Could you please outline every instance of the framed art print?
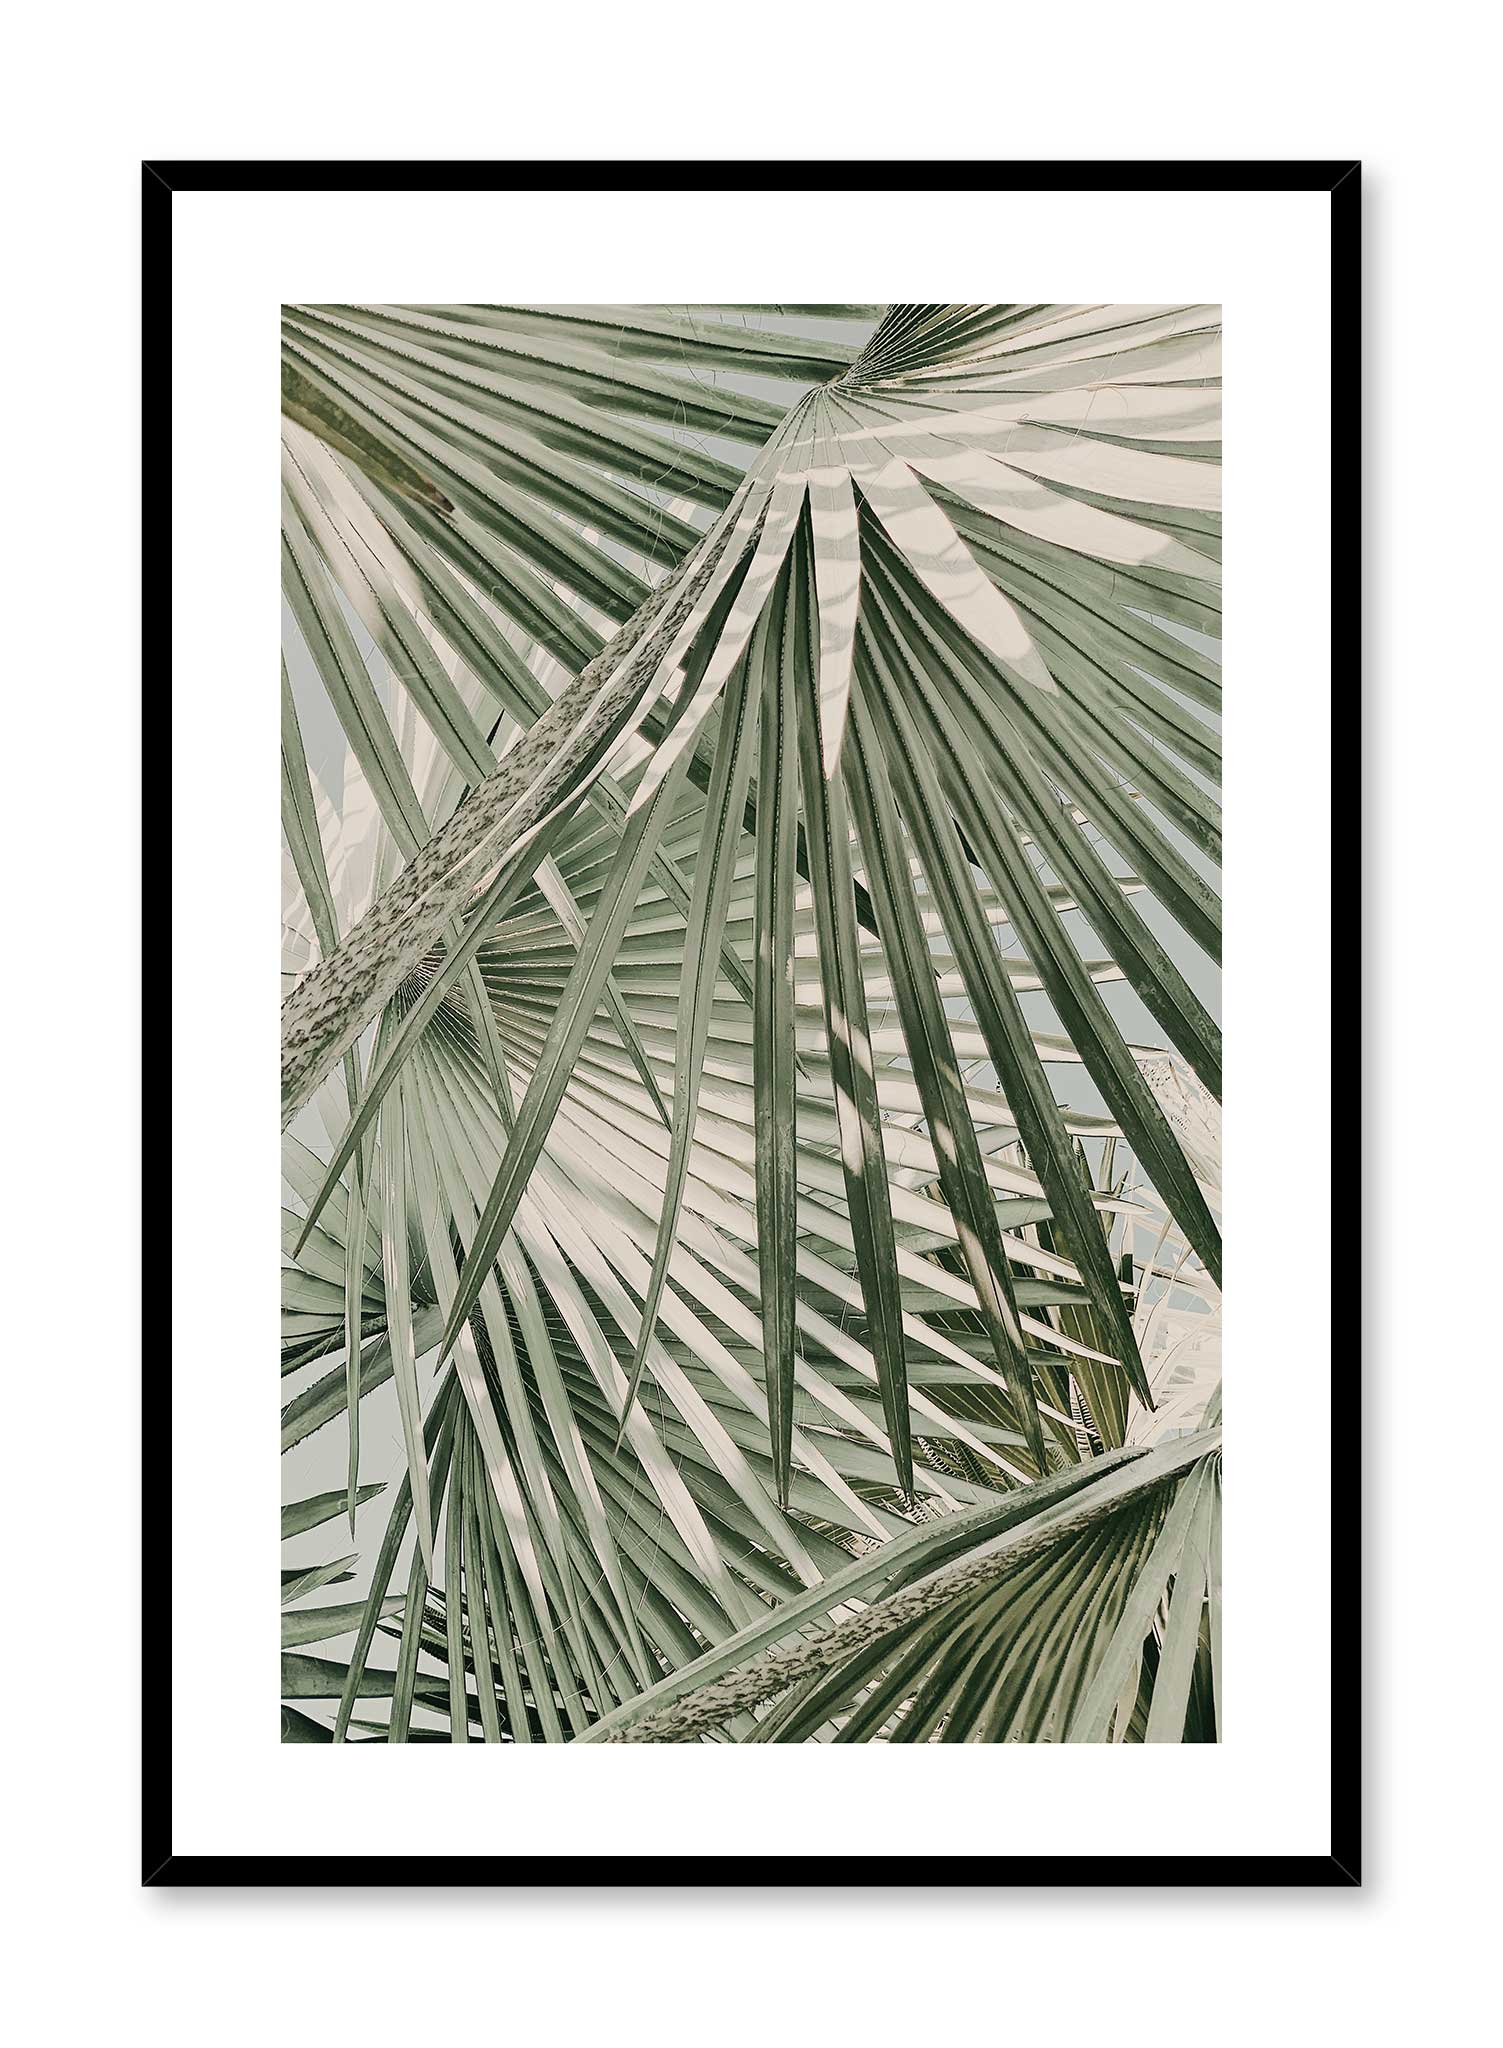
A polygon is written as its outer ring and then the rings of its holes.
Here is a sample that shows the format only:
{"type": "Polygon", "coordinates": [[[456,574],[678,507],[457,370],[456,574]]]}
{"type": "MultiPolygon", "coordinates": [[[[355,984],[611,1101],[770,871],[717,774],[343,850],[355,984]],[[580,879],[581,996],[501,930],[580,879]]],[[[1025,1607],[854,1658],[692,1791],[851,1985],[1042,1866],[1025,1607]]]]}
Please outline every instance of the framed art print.
{"type": "Polygon", "coordinates": [[[145,1883],[834,1884],[912,1884],[1357,1884],[1359,1875],[1357,1358],[1332,1352],[1332,839],[1332,708],[1356,717],[1356,537],[1332,512],[1357,465],[1359,168],[1343,163],[148,163],[143,167],[147,535],[145,598],[148,677],[171,644],[171,696],[147,691],[148,819],[172,872],[171,1074],[172,1156],[148,1167],[147,1201],[172,1213],[170,1373],[151,1329],[145,1397],[146,1603],[145,1883]]]}

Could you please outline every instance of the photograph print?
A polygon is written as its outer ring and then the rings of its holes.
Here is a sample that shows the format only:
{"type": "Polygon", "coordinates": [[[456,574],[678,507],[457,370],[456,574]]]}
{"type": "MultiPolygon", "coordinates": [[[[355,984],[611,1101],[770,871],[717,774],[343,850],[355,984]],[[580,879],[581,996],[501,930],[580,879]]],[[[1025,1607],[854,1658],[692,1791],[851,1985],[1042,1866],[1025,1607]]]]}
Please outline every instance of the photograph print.
{"type": "Polygon", "coordinates": [[[1220,996],[1221,312],[1217,304],[295,304],[281,313],[281,1738],[284,1744],[1218,1743],[1223,1721],[1220,996]]]}

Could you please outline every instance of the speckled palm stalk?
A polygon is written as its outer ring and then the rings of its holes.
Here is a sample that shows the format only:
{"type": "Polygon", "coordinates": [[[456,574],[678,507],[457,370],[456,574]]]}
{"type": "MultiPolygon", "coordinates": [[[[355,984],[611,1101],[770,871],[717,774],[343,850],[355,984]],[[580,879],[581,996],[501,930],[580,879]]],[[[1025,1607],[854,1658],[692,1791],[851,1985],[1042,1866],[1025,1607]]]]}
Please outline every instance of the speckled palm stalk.
{"type": "Polygon", "coordinates": [[[734,522],[725,517],[703,548],[685,558],[501,760],[493,774],[476,786],[330,955],[318,962],[284,1000],[282,1012],[282,1125],[286,1127],[343,1053],[376,1016],[462,907],[483,871],[474,857],[485,848],[484,871],[494,868],[560,803],[623,727],[652,669],[711,578],[734,522]]]}
{"type": "Polygon", "coordinates": [[[1014,1570],[1105,1515],[1114,1514],[1145,1494],[1174,1487],[1185,1468],[1206,1452],[1202,1440],[1177,1464],[1146,1460],[1144,1477],[1102,1498],[1090,1496],[1052,1516],[1048,1523],[940,1568],[917,1583],[871,1605],[815,1637],[768,1650],[748,1664],[605,1735],[611,1743],[676,1743],[693,1741],[803,1681],[838,1668],[862,1649],[1014,1570]]]}

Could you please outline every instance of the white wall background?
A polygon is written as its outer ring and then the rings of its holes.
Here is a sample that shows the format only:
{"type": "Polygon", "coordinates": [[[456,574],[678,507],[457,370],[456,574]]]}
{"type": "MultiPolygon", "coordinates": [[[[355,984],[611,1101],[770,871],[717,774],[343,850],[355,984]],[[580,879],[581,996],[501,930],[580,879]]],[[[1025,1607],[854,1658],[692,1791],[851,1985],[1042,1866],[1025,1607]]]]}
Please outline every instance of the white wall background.
{"type": "MultiPolygon", "coordinates": [[[[366,9],[319,23],[305,7],[218,15],[183,6],[32,16],[14,40],[5,445],[12,602],[6,661],[10,872],[8,1479],[11,1573],[5,1870],[27,2041],[257,2042],[345,2025],[383,2040],[444,2028],[639,2042],[861,2041],[977,2028],[1134,2044],[1199,2027],[1232,2044],[1396,2031],[1470,2040],[1492,1949],[1485,1784],[1496,1777],[1493,1698],[1483,1656],[1495,1602],[1487,1371],[1496,1202],[1467,1211],[1450,1177],[1487,1169],[1496,1022],[1479,1000],[1497,918],[1468,888],[1496,861],[1496,659],[1488,645],[1498,523],[1491,77],[1470,10],[1439,3],[1397,35],[1367,8],[1274,4],[1209,13],[1077,5],[1064,14],[959,7],[917,19],[795,7],[544,11],[366,9]],[[1366,1165],[1375,1233],[1368,1287],[1370,1883],[1363,1894],[903,1894],[775,1898],[474,1894],[141,1894],[137,1882],[137,1387],[135,770],[137,159],[149,156],[637,154],[662,147],[687,156],[1365,156],[1368,218],[1368,989],[1372,1083],[1366,1165]],[[1476,1467],[1435,1444],[1465,1413],[1476,1425],[1476,1467]],[[622,85],[629,65],[649,84],[640,106],[622,85]]],[[[1338,1082],[1338,1137],[1358,1137],[1356,1044],[1338,1082]]],[[[165,903],[147,878],[147,944],[159,945],[165,903]]],[[[1354,1030],[1358,989],[1337,989],[1354,1030]]]]}

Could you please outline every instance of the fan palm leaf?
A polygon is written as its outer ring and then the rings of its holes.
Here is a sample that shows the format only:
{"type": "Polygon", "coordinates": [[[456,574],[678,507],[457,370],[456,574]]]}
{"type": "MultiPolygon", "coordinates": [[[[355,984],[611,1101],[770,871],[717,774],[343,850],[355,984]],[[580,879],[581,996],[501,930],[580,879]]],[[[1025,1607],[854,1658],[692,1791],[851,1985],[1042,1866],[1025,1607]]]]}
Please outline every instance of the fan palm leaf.
{"type": "MultiPolygon", "coordinates": [[[[991,1510],[1117,1443],[1154,1401],[1132,1232],[1148,1217],[1214,1292],[1220,1236],[1204,1182],[1107,992],[1125,984],[1200,1091],[1219,1087],[1219,1034],[1177,960],[1219,946],[1217,767],[1217,321],[1210,307],[833,308],[865,341],[814,340],[779,315],[645,309],[296,307],[284,324],[284,557],[294,682],[284,681],[287,1170],[284,1443],[346,1418],[353,1527],[361,1399],[395,1379],[408,1455],[347,1664],[318,1678],[348,1735],[404,1545],[412,1541],[390,1713],[394,1740],[427,1708],[419,1655],[448,1662],[455,1739],[574,1738],[930,1516],[991,1510]],[[346,755],[337,809],[312,775],[295,698],[320,683],[346,755]],[[1052,1073],[1088,1075],[1100,1107],[1064,1106],[1052,1073]],[[1119,1145],[1135,1176],[1114,1186],[1107,1165],[1119,1145]]],[[[976,1659],[970,1693],[932,1722],[1004,1735],[1044,1724],[996,1663],[1006,1631],[1106,1613],[1147,1510],[1062,1552],[1037,1600],[992,1591],[965,1627],[976,1659]]]]}

